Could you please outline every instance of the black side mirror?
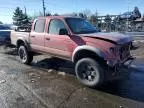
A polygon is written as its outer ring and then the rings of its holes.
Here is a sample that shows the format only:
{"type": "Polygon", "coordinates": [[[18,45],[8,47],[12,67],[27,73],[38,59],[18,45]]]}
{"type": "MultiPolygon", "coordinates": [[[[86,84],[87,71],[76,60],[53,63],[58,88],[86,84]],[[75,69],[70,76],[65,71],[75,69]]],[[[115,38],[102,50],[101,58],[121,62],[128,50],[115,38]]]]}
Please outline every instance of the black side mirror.
{"type": "Polygon", "coordinates": [[[62,28],[60,29],[59,30],[59,35],[68,35],[68,33],[67,29],[62,28]]]}

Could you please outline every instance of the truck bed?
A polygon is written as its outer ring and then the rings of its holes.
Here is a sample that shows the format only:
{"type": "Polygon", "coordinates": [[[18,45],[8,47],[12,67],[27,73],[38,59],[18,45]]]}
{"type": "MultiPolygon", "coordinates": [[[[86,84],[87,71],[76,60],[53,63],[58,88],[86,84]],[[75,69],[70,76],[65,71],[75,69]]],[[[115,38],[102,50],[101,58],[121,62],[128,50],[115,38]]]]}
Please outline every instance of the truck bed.
{"type": "Polygon", "coordinates": [[[21,39],[21,40],[29,42],[29,40],[30,32],[18,32],[13,30],[12,32],[11,30],[11,37],[10,35],[11,40],[11,44],[16,46],[17,44],[17,40],[21,39]]]}

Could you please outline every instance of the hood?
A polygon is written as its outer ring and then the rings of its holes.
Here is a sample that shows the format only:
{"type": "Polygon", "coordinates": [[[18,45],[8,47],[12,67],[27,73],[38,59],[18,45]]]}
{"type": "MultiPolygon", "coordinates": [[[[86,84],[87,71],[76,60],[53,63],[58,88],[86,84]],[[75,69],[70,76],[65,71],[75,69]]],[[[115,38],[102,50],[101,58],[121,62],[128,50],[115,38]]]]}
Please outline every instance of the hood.
{"type": "Polygon", "coordinates": [[[118,33],[94,33],[90,34],[81,34],[78,36],[88,37],[100,39],[114,43],[118,44],[122,44],[130,42],[134,41],[133,40],[131,36],[126,35],[118,33]]]}

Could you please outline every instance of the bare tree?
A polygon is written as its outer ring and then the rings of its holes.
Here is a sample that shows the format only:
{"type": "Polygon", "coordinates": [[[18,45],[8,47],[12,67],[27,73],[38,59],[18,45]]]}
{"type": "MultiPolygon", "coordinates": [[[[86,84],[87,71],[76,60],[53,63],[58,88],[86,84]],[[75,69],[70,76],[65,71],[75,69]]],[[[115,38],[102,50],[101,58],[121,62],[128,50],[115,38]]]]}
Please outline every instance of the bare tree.
{"type": "Polygon", "coordinates": [[[88,9],[86,9],[81,12],[88,17],[92,16],[91,15],[91,11],[88,9]]]}

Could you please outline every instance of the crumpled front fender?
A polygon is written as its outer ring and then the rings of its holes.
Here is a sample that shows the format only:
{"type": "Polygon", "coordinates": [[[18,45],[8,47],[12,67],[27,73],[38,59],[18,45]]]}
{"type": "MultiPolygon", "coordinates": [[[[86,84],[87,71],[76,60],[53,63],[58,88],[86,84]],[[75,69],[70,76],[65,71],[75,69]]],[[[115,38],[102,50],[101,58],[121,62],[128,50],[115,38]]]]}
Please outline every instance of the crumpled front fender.
{"type": "Polygon", "coordinates": [[[101,58],[105,59],[106,58],[106,54],[101,50],[99,48],[91,47],[93,46],[84,45],[82,46],[78,46],[74,51],[72,55],[72,60],[74,63],[75,59],[75,58],[79,51],[85,50],[92,51],[93,52],[101,58]]]}

